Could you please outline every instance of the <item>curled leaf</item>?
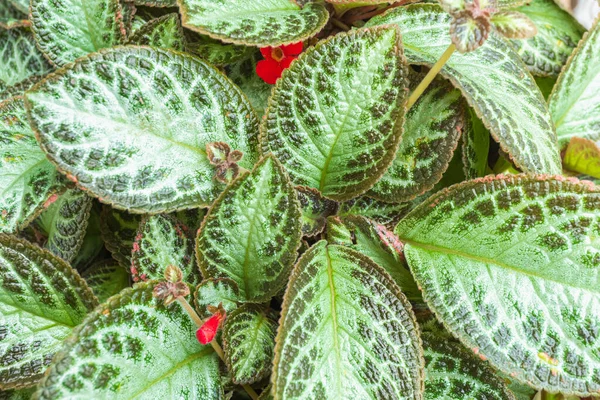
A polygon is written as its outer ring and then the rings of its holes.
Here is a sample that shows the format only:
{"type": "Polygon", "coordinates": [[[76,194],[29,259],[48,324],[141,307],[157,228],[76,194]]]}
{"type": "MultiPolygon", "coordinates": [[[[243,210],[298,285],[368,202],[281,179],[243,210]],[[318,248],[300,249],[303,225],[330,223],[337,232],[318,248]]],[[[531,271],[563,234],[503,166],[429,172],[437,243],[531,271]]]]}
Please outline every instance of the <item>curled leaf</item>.
{"type": "Polygon", "coordinates": [[[563,164],[566,169],[583,174],[591,176],[596,178],[600,178],[600,147],[593,141],[589,139],[577,137],[572,137],[567,147],[563,160],[563,164]]]}
{"type": "Polygon", "coordinates": [[[179,297],[184,297],[190,294],[190,290],[186,283],[180,281],[175,283],[168,281],[163,281],[165,282],[160,282],[154,287],[153,292],[153,296],[162,301],[165,306],[167,306],[173,302],[179,297]]]}
{"type": "Polygon", "coordinates": [[[537,28],[533,21],[529,17],[522,13],[515,11],[505,11],[496,13],[491,16],[491,22],[494,28],[505,37],[512,39],[525,39],[533,37],[537,34],[537,28]]]}
{"type": "Polygon", "coordinates": [[[471,12],[466,10],[454,14],[450,27],[450,33],[452,42],[456,47],[459,52],[464,53],[472,51],[481,46],[487,39],[491,30],[491,24],[487,17],[482,15],[476,16],[471,12]]]}

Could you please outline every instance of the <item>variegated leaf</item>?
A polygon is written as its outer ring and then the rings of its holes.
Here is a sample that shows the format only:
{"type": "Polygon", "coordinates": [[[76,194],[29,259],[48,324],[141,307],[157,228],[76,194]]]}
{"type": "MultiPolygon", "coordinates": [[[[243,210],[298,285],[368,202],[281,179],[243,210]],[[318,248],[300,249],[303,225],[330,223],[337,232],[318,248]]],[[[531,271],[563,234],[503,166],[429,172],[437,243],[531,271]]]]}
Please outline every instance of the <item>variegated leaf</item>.
{"type": "Polygon", "coordinates": [[[271,155],[263,158],[250,173],[244,173],[225,190],[212,206],[204,220],[197,239],[197,249],[198,262],[205,278],[214,278],[223,277],[233,279],[237,284],[241,294],[247,301],[258,302],[269,300],[273,296],[285,285],[291,268],[295,260],[301,237],[301,210],[294,190],[284,169],[277,159],[271,155]]]}
{"type": "Polygon", "coordinates": [[[216,66],[223,66],[246,58],[250,55],[256,52],[256,48],[247,46],[225,43],[207,36],[198,34],[195,32],[187,31],[187,41],[186,50],[205,60],[209,63],[216,66]]]}
{"type": "Polygon", "coordinates": [[[350,215],[363,216],[379,223],[389,228],[395,226],[400,219],[409,212],[413,206],[412,202],[396,203],[387,203],[365,196],[361,196],[349,201],[341,203],[338,214],[342,216],[350,215]]]}
{"type": "Polygon", "coordinates": [[[579,43],[578,47],[574,50],[561,73],[549,99],[549,108],[555,123],[558,136],[559,143],[563,148],[572,137],[581,137],[596,141],[600,139],[600,15],[590,30],[579,43]]]}
{"type": "Polygon", "coordinates": [[[405,260],[403,252],[403,245],[393,233],[383,226],[361,216],[348,216],[344,217],[329,217],[327,221],[327,241],[331,244],[344,245],[368,257],[387,272],[391,276],[402,292],[411,301],[422,301],[422,297],[405,260]]]}
{"type": "Polygon", "coordinates": [[[485,127],[472,108],[469,112],[465,131],[462,137],[462,153],[463,169],[466,179],[471,179],[486,176],[488,168],[488,156],[490,144],[490,136],[489,132],[485,127]]]}
{"type": "Polygon", "coordinates": [[[406,64],[402,51],[399,31],[393,27],[379,27],[349,31],[322,41],[302,54],[284,73],[275,86],[261,128],[261,140],[264,153],[271,151],[281,160],[295,184],[316,188],[326,197],[336,200],[348,200],[365,192],[381,177],[394,158],[401,134],[406,94],[406,64]]]}
{"type": "Polygon", "coordinates": [[[297,186],[296,191],[302,210],[302,230],[303,236],[310,237],[315,236],[322,232],[325,226],[327,217],[336,213],[338,208],[338,204],[331,200],[325,198],[315,189],[301,186],[297,186]]]}
{"type": "Polygon", "coordinates": [[[526,39],[534,37],[537,33],[537,28],[533,21],[525,14],[517,11],[503,11],[492,14],[491,19],[490,19],[495,29],[506,38],[515,39],[526,39]]]}
{"type": "Polygon", "coordinates": [[[475,50],[485,43],[492,29],[490,22],[486,16],[473,16],[470,11],[462,11],[453,15],[450,26],[450,34],[452,42],[456,47],[457,50],[462,53],[470,52],[475,50]]]}
{"type": "Polygon", "coordinates": [[[156,7],[161,8],[172,7],[176,7],[177,5],[177,0],[134,0],[135,5],[140,6],[156,7]]]}
{"type": "Polygon", "coordinates": [[[5,389],[32,386],[41,378],[46,368],[50,363],[55,352],[60,349],[62,342],[70,333],[97,304],[97,300],[82,278],[66,262],[37,246],[16,237],[0,234],[0,388],[5,389]]]}
{"type": "Polygon", "coordinates": [[[321,2],[311,2],[301,7],[292,0],[254,0],[250,2],[234,0],[179,0],[179,4],[184,26],[198,32],[226,42],[256,46],[261,47],[282,45],[302,41],[318,33],[328,21],[329,13],[321,2]]]}
{"type": "Polygon", "coordinates": [[[45,59],[36,47],[34,39],[29,30],[22,28],[15,28],[8,30],[0,29],[0,86],[3,82],[6,86],[12,86],[30,77],[34,76],[47,74],[52,68],[45,59]]]}
{"type": "Polygon", "coordinates": [[[40,216],[37,220],[37,224],[46,234],[48,239],[44,247],[67,262],[72,262],[82,245],[88,224],[93,199],[81,191],[76,189],[69,189],[58,197],[40,216]]]}
{"type": "Polygon", "coordinates": [[[114,260],[103,260],[89,267],[82,272],[82,276],[102,304],[110,297],[117,294],[122,290],[130,286],[130,276],[129,272],[114,260]]]}
{"type": "Polygon", "coordinates": [[[42,211],[45,205],[49,205],[56,193],[62,190],[59,175],[53,165],[47,160],[45,155],[41,150],[27,120],[25,109],[21,98],[16,98],[4,102],[0,106],[0,232],[14,232],[24,227],[42,211]]]}
{"type": "Polygon", "coordinates": [[[27,388],[29,389],[12,390],[0,391],[0,400],[30,400],[32,395],[35,391],[35,388],[27,388]]]}
{"type": "Polygon", "coordinates": [[[258,123],[251,107],[238,88],[213,67],[196,58],[182,53],[156,48],[127,46],[102,51],[79,59],[75,64],[48,77],[25,94],[31,122],[39,134],[39,141],[51,160],[73,180],[102,200],[133,212],[158,212],[197,207],[210,204],[225,187],[213,178],[217,169],[207,159],[205,145],[219,140],[244,153],[240,166],[250,168],[256,160],[258,123]]]}
{"type": "Polygon", "coordinates": [[[9,2],[9,0],[0,0],[0,28],[5,29],[11,29],[16,27],[20,27],[29,26],[30,24],[27,18],[27,15],[20,11],[9,2]]]}
{"type": "Polygon", "coordinates": [[[223,399],[219,366],[219,359],[210,346],[202,346],[195,337],[197,327],[177,301],[166,307],[152,295],[153,282],[136,285],[133,289],[126,289],[93,311],[65,342],[63,349],[57,356],[32,399],[51,400],[63,398],[83,398],[154,399],[190,399],[219,400],[223,399]]]}
{"type": "Polygon", "coordinates": [[[600,392],[600,354],[597,350],[600,343],[600,246],[597,233],[600,220],[600,188],[590,184],[560,177],[509,175],[475,180],[456,185],[433,196],[414,210],[397,225],[396,232],[405,245],[405,256],[429,306],[461,342],[510,376],[537,389],[586,396],[600,392]]]}
{"type": "Polygon", "coordinates": [[[183,51],[185,47],[185,39],[183,29],[180,23],[178,14],[173,13],[151,20],[142,26],[129,38],[128,43],[133,44],[153,46],[167,49],[171,49],[183,51]]]}
{"type": "Polygon", "coordinates": [[[566,149],[563,160],[563,164],[566,169],[582,174],[597,178],[600,178],[600,147],[594,142],[588,139],[576,137],[572,137],[566,149]]]}
{"type": "Polygon", "coordinates": [[[51,62],[60,67],[74,61],[78,58],[99,50],[124,43],[126,32],[122,23],[121,6],[118,0],[31,0],[31,14],[32,30],[38,46],[51,62]]]}
{"type": "Polygon", "coordinates": [[[208,210],[204,208],[196,208],[190,209],[182,210],[169,214],[174,217],[182,223],[190,232],[195,233],[199,228],[208,210]]]}
{"type": "Polygon", "coordinates": [[[94,203],[91,209],[86,231],[80,249],[71,264],[80,271],[84,270],[88,267],[95,261],[97,256],[104,250],[104,240],[103,242],[100,226],[101,226],[100,219],[100,208],[98,203],[94,203]]]}
{"type": "MultiPolygon", "coordinates": [[[[553,124],[544,100],[535,83],[522,61],[507,41],[493,32],[484,45],[476,51],[464,54],[454,53],[440,72],[463,92],[469,104],[473,107],[493,136],[500,144],[503,150],[509,154],[517,165],[525,171],[533,173],[561,173],[560,160],[553,124]]],[[[373,18],[367,25],[375,25],[395,23],[400,27],[408,61],[412,63],[431,65],[436,62],[451,43],[447,28],[451,18],[440,7],[430,4],[417,4],[395,8],[384,15],[373,18]]]]}
{"type": "Polygon", "coordinates": [[[462,132],[467,122],[466,117],[467,106],[459,90],[455,89],[448,83],[440,82],[430,87],[407,113],[401,142],[395,158],[390,167],[367,194],[382,201],[397,203],[408,201],[429,190],[439,181],[447,168],[457,146],[462,132]]]}
{"type": "Polygon", "coordinates": [[[271,370],[274,353],[275,339],[277,328],[276,314],[258,305],[245,305],[228,314],[223,330],[222,340],[226,363],[232,375],[233,382],[237,384],[250,384],[259,381],[268,376],[271,370]]]}
{"type": "Polygon", "coordinates": [[[164,280],[164,272],[167,267],[172,265],[178,267],[182,272],[184,281],[193,285],[199,283],[201,279],[199,270],[195,261],[193,232],[180,222],[171,216],[163,214],[143,216],[133,245],[131,260],[131,271],[134,281],[153,279],[164,280]]]}
{"type": "MultiPolygon", "coordinates": [[[[12,97],[23,96],[24,92],[27,90],[40,80],[42,77],[38,75],[34,75],[18,83],[11,86],[6,87],[0,90],[0,102],[10,99],[12,97]]],[[[0,86],[2,86],[1,82],[0,86]]]]}
{"type": "Polygon", "coordinates": [[[218,307],[220,303],[228,314],[238,307],[238,303],[242,303],[246,300],[240,293],[239,288],[234,280],[227,278],[210,278],[201,282],[196,288],[194,292],[194,301],[197,311],[201,317],[208,317],[213,314],[207,311],[207,306],[218,307]]]}
{"type": "Polygon", "coordinates": [[[30,0],[10,0],[11,5],[14,7],[22,13],[26,15],[30,14],[29,13],[30,0]]]}
{"type": "Polygon", "coordinates": [[[100,219],[100,226],[101,234],[107,248],[111,253],[113,258],[118,261],[121,266],[128,269],[131,265],[131,256],[133,248],[133,244],[142,219],[142,215],[132,214],[105,206],[104,205],[100,219]]]}
{"type": "Polygon", "coordinates": [[[121,20],[123,27],[125,31],[125,38],[129,38],[133,31],[133,22],[135,18],[135,14],[137,13],[137,9],[133,1],[127,0],[119,0],[121,8],[121,16],[122,14],[121,20]]]}
{"type": "Polygon", "coordinates": [[[228,76],[244,93],[248,98],[257,115],[262,118],[268,105],[268,101],[272,90],[272,85],[268,84],[257,75],[256,70],[256,65],[261,56],[259,52],[255,51],[252,55],[228,66],[225,70],[228,76]]]}
{"type": "Polygon", "coordinates": [[[585,30],[569,13],[563,10],[552,0],[534,0],[529,4],[520,7],[515,10],[526,15],[535,25],[538,33],[532,38],[525,40],[511,40],[511,43],[525,63],[532,74],[542,76],[558,76],[563,66],[581,38],[585,30]]]}
{"type": "Polygon", "coordinates": [[[423,361],[418,329],[408,302],[386,272],[364,255],[342,246],[327,245],[325,241],[320,241],[304,254],[294,268],[285,296],[276,343],[272,381],[275,399],[423,399],[423,361]]]}

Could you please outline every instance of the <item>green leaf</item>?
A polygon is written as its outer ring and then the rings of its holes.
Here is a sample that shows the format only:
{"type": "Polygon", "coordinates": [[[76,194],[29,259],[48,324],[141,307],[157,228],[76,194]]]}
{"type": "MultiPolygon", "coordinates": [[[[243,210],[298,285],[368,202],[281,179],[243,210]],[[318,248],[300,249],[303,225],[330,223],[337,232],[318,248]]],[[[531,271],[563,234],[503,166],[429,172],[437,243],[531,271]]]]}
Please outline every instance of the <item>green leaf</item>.
{"type": "MultiPolygon", "coordinates": [[[[40,80],[43,77],[36,75],[34,75],[22,81],[11,86],[6,87],[0,90],[0,102],[10,99],[12,97],[23,96],[24,92],[27,90],[40,80]]],[[[2,86],[2,83],[0,83],[0,86],[2,86]]]]}
{"type": "Polygon", "coordinates": [[[207,36],[188,31],[186,49],[190,52],[205,60],[209,63],[216,66],[223,66],[243,59],[256,52],[256,48],[252,47],[238,45],[225,43],[207,36]]]}
{"type": "Polygon", "coordinates": [[[197,284],[201,279],[200,274],[195,261],[193,231],[189,231],[187,227],[173,217],[163,214],[144,216],[141,221],[133,247],[131,259],[131,270],[134,281],[151,279],[164,280],[164,270],[171,265],[178,267],[183,272],[183,280],[193,285],[197,284]]]}
{"type": "Polygon", "coordinates": [[[304,254],[295,266],[285,295],[276,343],[272,381],[275,399],[301,398],[344,399],[422,399],[423,383],[423,361],[418,329],[408,302],[386,272],[365,256],[343,246],[327,245],[325,241],[320,241],[304,254]]]}
{"type": "Polygon", "coordinates": [[[134,0],[135,5],[140,6],[157,7],[161,8],[170,7],[176,7],[177,5],[177,1],[175,0],[134,0]]]}
{"type": "Polygon", "coordinates": [[[184,27],[226,42],[256,46],[261,47],[282,45],[302,41],[318,33],[324,26],[329,18],[329,14],[324,5],[317,2],[307,4],[302,8],[292,0],[255,0],[251,1],[223,0],[216,2],[212,0],[178,0],[184,27]]]}
{"type": "Polygon", "coordinates": [[[532,38],[525,40],[511,40],[511,43],[525,63],[532,74],[542,76],[558,76],[563,66],[581,38],[585,30],[569,13],[563,10],[552,0],[534,0],[529,4],[515,9],[530,18],[537,27],[537,34],[532,38]]]}
{"type": "Polygon", "coordinates": [[[274,354],[275,338],[278,325],[274,314],[257,305],[245,305],[228,314],[223,330],[223,348],[227,365],[232,374],[233,382],[237,384],[250,384],[261,380],[270,374],[274,354]]]}
{"type": "Polygon", "coordinates": [[[266,301],[276,294],[285,284],[301,241],[301,211],[295,192],[283,167],[274,156],[265,156],[250,173],[244,173],[229,186],[225,190],[215,202],[206,216],[198,234],[196,250],[200,267],[205,278],[225,277],[234,280],[239,287],[241,295],[250,302],[266,301]]]}
{"type": "Polygon", "coordinates": [[[335,202],[325,198],[315,189],[301,186],[297,186],[296,191],[302,210],[302,234],[306,237],[312,237],[317,235],[322,232],[325,226],[327,217],[336,213],[339,205],[335,202]]]}
{"type": "Polygon", "coordinates": [[[486,176],[488,168],[488,156],[490,144],[490,136],[489,132],[473,110],[470,108],[464,134],[462,136],[462,153],[463,169],[466,179],[471,179],[486,176]]]}
{"type": "Polygon", "coordinates": [[[267,108],[272,89],[272,85],[268,84],[257,75],[256,70],[256,64],[262,57],[260,52],[255,51],[251,56],[227,66],[225,70],[228,76],[244,93],[248,98],[252,106],[260,118],[264,115],[267,108]]]}
{"type": "Polygon", "coordinates": [[[196,309],[201,317],[206,318],[213,314],[207,311],[208,306],[218,307],[220,303],[228,314],[238,307],[238,303],[242,303],[245,299],[240,293],[239,288],[234,280],[227,278],[210,278],[201,282],[196,288],[194,292],[194,301],[196,309]]]}
{"type": "Polygon", "coordinates": [[[40,149],[28,122],[22,98],[15,98],[4,102],[0,106],[0,189],[0,232],[14,232],[24,227],[42,211],[46,202],[55,198],[56,194],[62,189],[58,173],[40,149]]]}
{"type": "Polygon", "coordinates": [[[527,39],[536,36],[537,32],[537,27],[533,21],[525,14],[517,11],[503,11],[492,14],[491,19],[490,19],[495,29],[504,37],[514,39],[527,39]]]}
{"type": "Polygon", "coordinates": [[[88,196],[82,191],[75,189],[69,189],[58,197],[40,216],[37,221],[38,226],[47,234],[48,239],[45,245],[47,249],[64,260],[70,263],[74,259],[82,245],[88,224],[92,202],[92,198],[88,196]]]}
{"type": "Polygon", "coordinates": [[[108,298],[118,293],[122,290],[130,286],[130,272],[113,260],[103,260],[91,266],[82,272],[82,276],[98,298],[100,302],[104,303],[108,298]]]}
{"type": "Polygon", "coordinates": [[[130,37],[133,31],[133,23],[137,9],[134,2],[127,0],[119,0],[121,8],[121,12],[122,16],[121,19],[125,33],[125,38],[130,37]]]}
{"type": "Polygon", "coordinates": [[[86,269],[96,258],[100,254],[104,248],[104,242],[102,238],[100,226],[100,209],[99,204],[95,203],[90,211],[90,216],[88,220],[87,229],[84,236],[82,244],[79,251],[72,262],[72,265],[80,270],[80,271],[86,269]]]}
{"type": "Polygon", "coordinates": [[[561,73],[549,99],[549,108],[556,126],[559,143],[563,148],[573,136],[590,139],[596,141],[600,139],[600,79],[597,79],[600,75],[600,17],[598,17],[589,32],[585,34],[582,40],[569,58],[561,73]]]}
{"type": "Polygon", "coordinates": [[[348,216],[344,217],[328,217],[327,222],[327,241],[331,244],[344,245],[368,257],[390,275],[403,293],[412,301],[422,301],[422,297],[405,260],[403,252],[403,245],[393,233],[383,226],[361,216],[348,216]]]}
{"type": "Polygon", "coordinates": [[[534,78],[538,87],[546,100],[548,99],[555,84],[556,84],[557,78],[553,77],[535,76],[534,78]]]}
{"type": "Polygon", "coordinates": [[[167,49],[171,49],[183,51],[185,47],[185,41],[183,29],[180,23],[178,14],[172,13],[152,20],[140,27],[129,39],[128,43],[133,44],[153,46],[167,49]]]}
{"type": "Polygon", "coordinates": [[[466,10],[454,14],[450,26],[450,34],[452,42],[456,47],[459,52],[464,53],[473,51],[483,45],[488,38],[492,28],[487,16],[483,15],[477,16],[472,15],[472,12],[466,10]]]}
{"type": "MultiPolygon", "coordinates": [[[[484,45],[476,51],[464,54],[454,53],[440,72],[460,90],[506,153],[510,154],[514,162],[524,171],[534,173],[561,173],[560,159],[554,130],[546,104],[533,79],[526,69],[523,62],[505,39],[492,32],[484,45]]],[[[451,43],[447,28],[451,18],[440,7],[430,4],[417,4],[404,7],[398,7],[381,16],[376,17],[369,21],[368,26],[393,23],[400,27],[408,61],[412,63],[430,65],[436,62],[451,43]]]]}
{"type": "Polygon", "coordinates": [[[520,381],[538,389],[584,396],[600,391],[600,329],[600,242],[597,237],[597,227],[600,216],[600,188],[591,184],[559,177],[508,175],[480,179],[456,185],[433,196],[414,210],[397,225],[396,232],[405,245],[405,255],[425,300],[441,321],[468,347],[490,361],[496,368],[520,381]]]}
{"type": "Polygon", "coordinates": [[[422,334],[426,370],[425,391],[424,398],[428,400],[436,400],[440,399],[451,400],[475,400],[479,399],[494,400],[515,400],[514,396],[502,379],[495,374],[494,370],[487,365],[458,343],[431,333],[422,334]]]}
{"type": "Polygon", "coordinates": [[[22,27],[29,26],[29,22],[26,15],[25,15],[17,9],[7,0],[0,0],[0,28],[5,29],[11,29],[17,27],[22,27]]]}
{"type": "Polygon", "coordinates": [[[275,86],[261,128],[261,138],[264,153],[271,151],[281,160],[295,184],[316,188],[326,197],[335,200],[348,200],[361,194],[372,187],[392,162],[401,136],[406,92],[406,63],[402,53],[399,31],[391,26],[349,31],[321,41],[302,54],[284,73],[275,86]]]}
{"type": "Polygon", "coordinates": [[[119,47],[82,57],[73,65],[56,73],[39,83],[26,93],[28,111],[42,146],[52,161],[82,187],[109,203],[133,212],[161,212],[209,205],[225,187],[213,179],[216,169],[207,159],[205,147],[208,142],[222,141],[245,154],[239,165],[249,169],[257,158],[258,122],[249,104],[237,87],[213,67],[194,57],[174,51],[147,47],[119,47]]]}
{"type": "Polygon", "coordinates": [[[36,47],[34,39],[29,30],[22,28],[15,28],[8,30],[0,29],[0,84],[3,83],[7,86],[11,86],[20,82],[32,76],[43,75],[51,71],[51,67],[36,47]]]}
{"type": "Polygon", "coordinates": [[[35,388],[31,388],[27,389],[15,390],[0,391],[0,400],[30,400],[32,395],[35,391],[35,388]]]}
{"type": "Polygon", "coordinates": [[[60,67],[88,54],[123,43],[126,33],[122,21],[121,6],[118,0],[66,0],[58,2],[53,0],[31,0],[31,15],[32,29],[36,42],[40,49],[52,63],[60,67]]]}
{"type": "Polygon", "coordinates": [[[16,237],[0,234],[0,357],[3,361],[0,365],[0,389],[7,389],[33,386],[42,376],[46,367],[50,364],[53,354],[60,348],[62,341],[83,319],[97,304],[97,300],[85,282],[66,262],[37,246],[16,237]]]}
{"type": "Polygon", "coordinates": [[[390,167],[368,193],[368,195],[383,201],[398,203],[410,200],[432,188],[441,178],[447,168],[457,146],[462,132],[465,128],[466,122],[466,104],[459,90],[453,89],[450,84],[440,82],[430,87],[407,113],[404,125],[404,132],[395,158],[390,167]]]}
{"type": "Polygon", "coordinates": [[[201,208],[191,209],[181,210],[170,214],[182,223],[189,231],[193,233],[197,232],[200,227],[203,220],[207,212],[207,209],[201,208]]]}
{"type": "Polygon", "coordinates": [[[24,14],[27,15],[29,14],[29,9],[30,1],[28,0],[10,0],[11,5],[24,14]]]}
{"type": "Polygon", "coordinates": [[[394,227],[400,219],[413,207],[412,202],[396,203],[387,203],[365,196],[361,196],[349,201],[341,203],[338,213],[341,216],[351,215],[362,216],[373,220],[387,227],[394,227]]]}
{"type": "Polygon", "coordinates": [[[113,258],[119,262],[123,267],[129,269],[131,265],[131,256],[133,248],[133,244],[142,219],[141,215],[132,214],[104,206],[101,213],[100,224],[101,235],[106,247],[111,253],[113,258]]]}
{"type": "Polygon", "coordinates": [[[563,160],[563,164],[566,169],[600,179],[600,147],[594,142],[588,139],[576,137],[572,137],[566,149],[563,160]]]}
{"type": "Polygon", "coordinates": [[[63,349],[55,358],[33,399],[46,400],[86,397],[124,399],[187,399],[222,400],[223,394],[219,370],[219,359],[210,346],[202,346],[195,337],[197,327],[177,301],[166,307],[152,295],[153,282],[136,285],[133,289],[126,289],[90,314],[65,342],[63,349]]]}

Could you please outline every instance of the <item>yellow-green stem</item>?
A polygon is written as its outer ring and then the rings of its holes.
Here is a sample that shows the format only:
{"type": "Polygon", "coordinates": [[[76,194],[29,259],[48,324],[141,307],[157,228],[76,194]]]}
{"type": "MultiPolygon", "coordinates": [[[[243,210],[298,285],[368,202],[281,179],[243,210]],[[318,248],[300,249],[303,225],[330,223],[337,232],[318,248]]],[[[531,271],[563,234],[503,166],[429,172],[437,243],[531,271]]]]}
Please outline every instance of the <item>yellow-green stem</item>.
{"type": "Polygon", "coordinates": [[[449,59],[456,49],[455,45],[452,42],[438,60],[433,66],[428,73],[409,97],[407,105],[407,109],[411,108],[431,83],[449,59]]]}
{"type": "Polygon", "coordinates": [[[203,324],[203,322],[198,315],[191,305],[190,305],[184,297],[181,296],[176,299],[179,303],[185,310],[193,321],[197,326],[199,329],[203,324]]]}

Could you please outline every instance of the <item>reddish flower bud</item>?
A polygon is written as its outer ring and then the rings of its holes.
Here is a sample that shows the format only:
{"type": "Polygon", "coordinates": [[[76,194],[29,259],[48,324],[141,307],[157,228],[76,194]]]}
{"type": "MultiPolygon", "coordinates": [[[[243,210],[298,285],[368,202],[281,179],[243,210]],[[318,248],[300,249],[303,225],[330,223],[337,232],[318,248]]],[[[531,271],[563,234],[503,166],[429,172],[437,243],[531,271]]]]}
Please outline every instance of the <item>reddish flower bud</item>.
{"type": "Polygon", "coordinates": [[[201,327],[197,330],[196,335],[197,339],[201,344],[205,345],[211,342],[215,337],[220,326],[224,319],[226,315],[225,310],[221,307],[210,317],[205,321],[201,327]]]}

